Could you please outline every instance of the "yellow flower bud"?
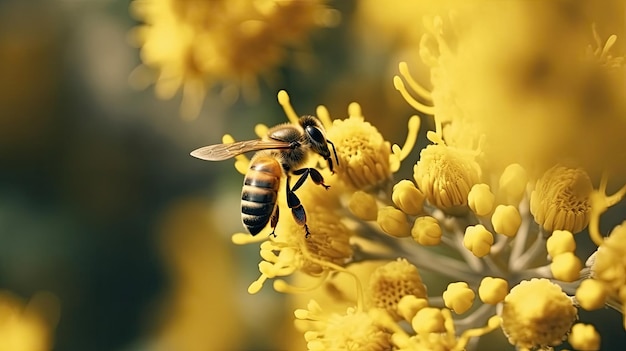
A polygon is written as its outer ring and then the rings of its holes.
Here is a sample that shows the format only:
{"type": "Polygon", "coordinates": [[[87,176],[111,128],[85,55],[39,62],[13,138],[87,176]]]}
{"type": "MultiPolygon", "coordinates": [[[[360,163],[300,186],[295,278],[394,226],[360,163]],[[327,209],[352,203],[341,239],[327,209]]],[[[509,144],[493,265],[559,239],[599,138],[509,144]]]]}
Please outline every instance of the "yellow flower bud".
{"type": "Polygon", "coordinates": [[[521,216],[518,210],[515,206],[509,205],[500,205],[496,207],[496,208],[492,217],[492,222],[495,232],[510,237],[514,237],[517,233],[522,221],[521,216]]]}
{"type": "Polygon", "coordinates": [[[348,206],[350,210],[353,214],[359,218],[367,221],[371,221],[376,220],[378,213],[378,208],[375,197],[363,191],[358,191],[354,192],[350,198],[348,206]]]}
{"type": "Polygon", "coordinates": [[[456,282],[449,284],[446,290],[443,294],[443,299],[446,306],[457,314],[461,314],[465,312],[470,309],[472,305],[475,298],[475,293],[469,287],[467,283],[463,282],[456,282]]]}
{"type": "Polygon", "coordinates": [[[567,230],[577,234],[589,224],[591,207],[589,198],[593,188],[589,176],[581,169],[574,169],[557,165],[545,172],[543,176],[538,180],[535,189],[531,194],[530,209],[536,222],[548,231],[559,230],[567,230]]]}
{"type": "Polygon", "coordinates": [[[553,232],[551,236],[547,239],[546,246],[548,253],[551,257],[555,257],[561,253],[570,252],[574,252],[576,245],[573,235],[571,232],[564,230],[558,230],[553,232]]]}
{"type": "Polygon", "coordinates": [[[399,315],[407,321],[411,321],[417,313],[420,310],[428,306],[428,301],[424,298],[419,298],[414,295],[406,295],[400,299],[397,305],[397,311],[399,315]]]}
{"type": "Polygon", "coordinates": [[[506,204],[515,205],[517,206],[522,199],[523,198],[528,180],[528,176],[526,170],[520,165],[515,163],[506,167],[499,179],[499,187],[498,194],[506,204]]]}
{"type": "Polygon", "coordinates": [[[446,331],[445,324],[445,318],[440,309],[431,307],[427,307],[418,311],[411,323],[413,330],[417,332],[418,334],[427,335],[431,333],[442,333],[446,331]]]}
{"type": "Polygon", "coordinates": [[[578,350],[593,351],[600,349],[600,335],[592,325],[580,323],[576,323],[572,328],[568,340],[572,347],[578,350]]]}
{"type": "Polygon", "coordinates": [[[489,254],[492,244],[493,246],[494,240],[493,235],[482,225],[477,225],[473,226],[468,226],[466,229],[463,241],[464,246],[473,253],[476,257],[482,257],[489,254]]]}
{"type": "Polygon", "coordinates": [[[598,280],[592,279],[585,279],[576,290],[576,294],[575,296],[578,303],[582,308],[589,311],[598,309],[604,307],[605,303],[608,293],[604,284],[598,280]]]}
{"type": "Polygon", "coordinates": [[[383,231],[388,234],[397,237],[405,237],[410,235],[410,230],[408,221],[406,217],[406,214],[392,206],[386,206],[379,209],[377,219],[378,224],[383,231]]]}
{"type": "Polygon", "coordinates": [[[490,190],[489,185],[482,183],[478,184],[475,184],[471,189],[468,195],[468,204],[470,208],[475,214],[479,216],[483,216],[487,215],[492,211],[495,200],[495,196],[490,190]]]}
{"type": "Polygon", "coordinates": [[[508,282],[501,278],[488,277],[482,278],[478,291],[479,296],[481,300],[485,303],[494,305],[503,301],[508,293],[508,282]]]}
{"type": "Polygon", "coordinates": [[[582,268],[582,263],[578,257],[571,252],[564,252],[554,257],[550,266],[551,271],[554,277],[559,280],[567,282],[572,282],[576,280],[580,277],[580,271],[582,268]]]}
{"type": "Polygon", "coordinates": [[[434,143],[421,150],[420,159],[414,167],[414,178],[417,184],[431,204],[451,214],[461,214],[465,212],[469,192],[472,186],[479,182],[481,173],[480,167],[470,154],[449,146],[434,143]]]}
{"type": "Polygon", "coordinates": [[[559,286],[546,279],[534,279],[528,281],[523,281],[513,288],[505,298],[501,315],[502,319],[502,328],[510,343],[516,347],[532,349],[561,344],[577,317],[577,311],[569,297],[563,292],[559,286]]]}
{"type": "Polygon", "coordinates": [[[428,246],[432,246],[437,245],[441,242],[442,232],[441,228],[437,220],[430,216],[423,216],[416,219],[412,228],[411,233],[413,239],[421,245],[428,246]]]}
{"type": "Polygon", "coordinates": [[[377,268],[372,274],[370,279],[368,292],[373,306],[379,308],[385,309],[391,316],[397,320],[401,318],[397,311],[399,301],[404,297],[410,295],[422,298],[426,297],[426,287],[422,282],[418,269],[412,264],[405,259],[398,259],[377,268]]]}
{"type": "Polygon", "coordinates": [[[425,197],[423,193],[409,180],[402,180],[393,187],[392,198],[393,203],[401,210],[407,214],[412,215],[417,215],[421,213],[423,209],[423,204],[425,197]]]}

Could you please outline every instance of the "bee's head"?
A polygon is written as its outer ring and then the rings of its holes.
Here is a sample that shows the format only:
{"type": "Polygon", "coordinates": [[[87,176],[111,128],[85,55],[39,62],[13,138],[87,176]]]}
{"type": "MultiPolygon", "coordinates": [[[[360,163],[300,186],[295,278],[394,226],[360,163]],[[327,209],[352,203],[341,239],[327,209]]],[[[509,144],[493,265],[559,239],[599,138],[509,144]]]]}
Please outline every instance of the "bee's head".
{"type": "Polygon", "coordinates": [[[328,163],[331,172],[333,172],[333,165],[330,151],[328,147],[329,143],[332,147],[336,162],[338,165],[338,160],[334,145],[332,142],[326,139],[324,129],[319,120],[313,116],[308,115],[300,117],[299,122],[303,130],[312,150],[322,156],[328,163]]]}

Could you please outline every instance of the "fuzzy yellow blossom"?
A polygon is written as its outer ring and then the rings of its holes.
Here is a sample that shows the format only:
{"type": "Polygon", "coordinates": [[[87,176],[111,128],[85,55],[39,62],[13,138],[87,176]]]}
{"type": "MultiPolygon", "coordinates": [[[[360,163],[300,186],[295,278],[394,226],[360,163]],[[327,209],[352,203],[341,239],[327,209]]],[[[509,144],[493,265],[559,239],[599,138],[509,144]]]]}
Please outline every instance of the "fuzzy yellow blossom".
{"type": "Polygon", "coordinates": [[[418,311],[428,306],[428,301],[424,298],[420,298],[414,295],[405,295],[398,301],[397,306],[397,313],[405,320],[410,322],[415,315],[416,315],[418,311]]]}
{"type": "Polygon", "coordinates": [[[582,262],[574,253],[570,252],[564,252],[559,254],[552,258],[552,263],[550,264],[550,268],[554,278],[567,282],[572,282],[580,278],[580,271],[582,268],[582,262]]]}
{"type": "Polygon", "coordinates": [[[525,169],[520,165],[515,163],[506,167],[499,179],[499,183],[498,194],[506,204],[514,205],[518,205],[525,193],[528,180],[528,175],[525,169]]]}
{"type": "Polygon", "coordinates": [[[384,139],[378,130],[361,116],[360,107],[356,108],[352,104],[349,118],[342,120],[334,120],[331,127],[327,131],[328,139],[334,141],[339,162],[336,170],[338,178],[345,184],[351,188],[364,190],[383,185],[391,178],[390,160],[391,150],[390,143],[384,139]]]}
{"type": "Polygon", "coordinates": [[[454,283],[450,283],[447,288],[443,293],[443,297],[445,305],[456,313],[461,314],[465,312],[470,309],[473,303],[475,298],[475,294],[473,290],[469,288],[468,284],[464,282],[456,282],[454,283]]]}
{"type": "Polygon", "coordinates": [[[169,99],[179,90],[183,91],[182,116],[188,118],[196,118],[206,94],[215,83],[223,83],[221,96],[230,102],[236,99],[241,87],[247,97],[254,98],[258,95],[257,78],[266,72],[274,69],[285,60],[287,48],[304,41],[312,29],[330,24],[328,18],[338,16],[325,6],[324,1],[210,1],[136,0],[131,3],[131,12],[144,23],[135,30],[135,39],[141,47],[141,58],[144,65],[156,71],[156,77],[151,77],[147,68],[141,65],[131,77],[136,86],[144,86],[155,80],[155,88],[159,98],[169,99]]]}
{"type": "Polygon", "coordinates": [[[569,297],[562,291],[560,287],[546,279],[539,279],[535,278],[528,281],[526,280],[513,287],[505,299],[502,311],[502,328],[511,344],[521,348],[531,348],[546,347],[561,344],[577,317],[577,311],[569,297]]]}
{"type": "MultiPolygon", "coordinates": [[[[613,229],[608,237],[604,239],[603,243],[598,249],[591,269],[593,278],[604,284],[608,294],[618,300],[622,305],[622,313],[626,312],[626,220],[613,229]]],[[[626,317],[624,317],[624,328],[626,328],[626,317]]]]}
{"type": "Polygon", "coordinates": [[[573,252],[576,248],[576,244],[572,233],[568,231],[564,230],[555,230],[551,235],[546,242],[546,246],[548,253],[551,257],[555,257],[562,253],[569,252],[573,252]]]}
{"type": "Polygon", "coordinates": [[[500,205],[496,207],[496,208],[492,216],[492,221],[493,227],[496,233],[506,235],[504,236],[512,237],[516,235],[522,221],[521,216],[516,206],[510,205],[500,205]]]}
{"type": "Polygon", "coordinates": [[[402,317],[398,314],[398,304],[401,299],[406,296],[414,296],[420,298],[426,298],[426,288],[421,279],[418,269],[412,264],[405,259],[399,259],[379,267],[372,273],[369,283],[369,294],[372,306],[385,309],[394,319],[398,320],[402,317]]]}
{"type": "Polygon", "coordinates": [[[568,338],[568,342],[577,350],[594,351],[600,349],[600,335],[592,325],[580,323],[576,323],[572,328],[571,333],[568,338]]]}
{"type": "Polygon", "coordinates": [[[401,210],[408,215],[417,215],[423,212],[423,204],[425,197],[421,190],[417,189],[413,182],[406,180],[402,180],[393,186],[392,199],[393,203],[401,210]]]}
{"type": "Polygon", "coordinates": [[[470,226],[466,228],[465,233],[463,240],[463,245],[477,257],[482,257],[489,254],[491,247],[494,242],[494,238],[491,232],[488,231],[484,226],[479,224],[480,225],[470,226]]]}
{"type": "Polygon", "coordinates": [[[431,246],[438,245],[441,241],[442,234],[442,230],[437,220],[430,216],[423,216],[416,219],[413,226],[411,230],[411,234],[414,240],[421,245],[427,246],[431,246]]]}
{"type": "Polygon", "coordinates": [[[472,186],[480,181],[481,172],[480,167],[469,152],[440,144],[432,144],[423,149],[420,154],[420,159],[414,167],[414,178],[418,186],[432,205],[452,214],[465,213],[469,193],[472,186]]]}
{"type": "Polygon", "coordinates": [[[353,214],[359,218],[367,221],[371,221],[376,220],[378,213],[378,209],[377,205],[376,200],[373,196],[363,191],[360,190],[353,193],[350,198],[349,202],[348,207],[353,214]]]}
{"type": "Polygon", "coordinates": [[[399,210],[392,206],[386,206],[379,209],[377,217],[377,221],[382,231],[390,235],[397,237],[404,237],[410,235],[410,229],[408,221],[405,213],[399,210]]]}
{"type": "Polygon", "coordinates": [[[468,195],[468,204],[470,208],[476,215],[481,216],[485,216],[489,214],[492,210],[494,205],[495,199],[495,195],[492,193],[488,184],[481,183],[479,184],[475,184],[471,189],[468,195]]]}
{"type": "Polygon", "coordinates": [[[353,308],[348,308],[345,314],[340,314],[334,313],[330,315],[326,315],[315,300],[311,300],[306,309],[300,309],[295,311],[295,315],[297,319],[302,320],[313,321],[312,327],[309,331],[305,332],[305,338],[307,342],[307,347],[309,351],[322,351],[326,350],[349,351],[353,350],[376,351],[383,351],[391,349],[391,334],[383,328],[379,326],[375,319],[371,317],[369,313],[353,308]]]}
{"type": "MultiPolygon", "coordinates": [[[[262,243],[260,253],[263,260],[259,265],[260,277],[249,286],[249,293],[255,293],[259,291],[266,280],[282,276],[290,275],[298,270],[317,277],[329,269],[328,264],[342,265],[353,255],[349,240],[353,233],[341,222],[341,218],[335,211],[338,205],[337,199],[330,196],[326,190],[312,182],[306,182],[298,191],[298,195],[302,203],[306,204],[307,221],[310,231],[310,236],[306,239],[304,229],[289,216],[282,216],[276,231],[277,237],[273,239],[262,243]]],[[[280,213],[289,214],[289,209],[283,208],[280,213]]]]}
{"type": "Polygon", "coordinates": [[[531,195],[530,209],[536,221],[547,231],[560,230],[568,230],[573,233],[578,233],[589,224],[591,207],[589,197],[593,189],[589,176],[581,169],[573,168],[557,165],[546,171],[538,181],[531,195]]]}
{"type": "Polygon", "coordinates": [[[508,293],[508,282],[502,278],[486,277],[482,279],[482,280],[479,286],[478,293],[480,298],[484,303],[491,304],[496,304],[502,302],[505,298],[508,293]]]}
{"type": "Polygon", "coordinates": [[[589,311],[598,309],[604,307],[608,295],[608,291],[603,283],[595,279],[586,279],[581,282],[580,286],[576,289],[576,300],[581,307],[589,311]]]}

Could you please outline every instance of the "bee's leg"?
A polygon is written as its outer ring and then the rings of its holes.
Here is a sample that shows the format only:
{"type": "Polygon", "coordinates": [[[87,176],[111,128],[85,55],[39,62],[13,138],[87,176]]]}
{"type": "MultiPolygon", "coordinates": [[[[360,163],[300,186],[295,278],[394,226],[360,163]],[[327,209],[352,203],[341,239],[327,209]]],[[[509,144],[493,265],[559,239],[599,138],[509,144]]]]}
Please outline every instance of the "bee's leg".
{"type": "Polygon", "coordinates": [[[313,168],[303,168],[291,172],[295,175],[301,175],[300,177],[292,189],[292,191],[296,191],[304,182],[309,176],[313,182],[318,185],[322,185],[327,190],[330,186],[324,184],[324,180],[322,175],[317,169],[313,168]]]}
{"type": "Polygon", "coordinates": [[[272,231],[270,234],[271,236],[276,237],[275,230],[278,222],[279,216],[279,207],[276,203],[274,209],[270,218],[270,225],[272,229],[272,231]]]}
{"type": "Polygon", "coordinates": [[[289,208],[291,208],[293,217],[296,222],[304,227],[305,231],[305,237],[309,237],[310,234],[308,226],[306,224],[306,214],[305,210],[296,194],[295,195],[294,190],[290,186],[290,176],[287,176],[286,185],[287,203],[289,208]]]}

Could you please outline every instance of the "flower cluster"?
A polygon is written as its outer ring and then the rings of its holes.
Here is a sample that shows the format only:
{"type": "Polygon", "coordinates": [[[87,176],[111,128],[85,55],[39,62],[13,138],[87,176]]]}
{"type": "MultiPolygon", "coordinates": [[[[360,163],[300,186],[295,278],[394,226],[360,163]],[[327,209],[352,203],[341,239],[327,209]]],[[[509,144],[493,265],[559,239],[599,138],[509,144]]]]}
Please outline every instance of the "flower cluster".
{"type": "Polygon", "coordinates": [[[257,77],[269,73],[284,61],[287,47],[303,42],[310,31],[316,27],[333,25],[337,20],[337,13],[325,7],[325,1],[284,1],[278,0],[258,1],[142,0],[134,0],[131,4],[131,12],[144,23],[136,29],[134,35],[141,48],[141,59],[145,65],[136,70],[131,78],[138,85],[145,85],[154,80],[157,97],[168,100],[181,88],[183,93],[181,115],[186,118],[197,118],[205,95],[212,85],[220,82],[224,85],[220,96],[229,101],[236,99],[241,87],[246,95],[253,98],[257,95],[257,77]],[[156,70],[156,79],[148,72],[148,68],[156,70]]]}
{"type": "MultiPolygon", "coordinates": [[[[409,64],[401,63],[393,84],[412,107],[434,119],[434,129],[426,134],[431,143],[422,149],[417,159],[409,161],[420,125],[418,117],[410,118],[405,146],[391,145],[370,122],[366,122],[358,103],[350,104],[347,118],[332,121],[325,106],[316,111],[337,151],[339,163],[332,174],[320,159],[311,159],[309,167],[320,167],[330,190],[309,183],[296,190],[306,211],[311,235],[307,239],[301,225],[282,217],[274,236],[261,236],[261,277],[250,286],[251,294],[260,290],[265,280],[301,272],[319,279],[313,287],[299,287],[276,279],[274,289],[284,292],[306,292],[313,298],[307,307],[294,313],[310,350],[459,350],[476,348],[476,338],[499,329],[517,349],[550,349],[565,342],[579,350],[597,350],[601,344],[600,335],[591,324],[579,320],[579,308],[591,310],[609,306],[623,314],[626,301],[626,222],[604,237],[598,228],[601,215],[626,195],[626,186],[607,196],[607,176],[595,187],[596,176],[615,167],[598,168],[599,163],[584,153],[577,157],[567,148],[570,135],[556,135],[555,126],[565,128],[567,118],[588,113],[588,105],[580,98],[590,83],[599,84],[590,74],[609,75],[622,68],[621,60],[607,53],[616,39],[612,35],[601,50],[568,58],[574,62],[562,67],[564,57],[550,45],[566,37],[567,26],[556,3],[482,2],[478,5],[458,8],[448,16],[428,17],[419,49],[423,61],[430,67],[432,89],[426,90],[409,74],[409,64]],[[321,299],[333,301],[321,286],[342,278],[354,279],[353,294],[335,292],[337,306],[320,304],[321,299]],[[579,256],[576,237],[587,231],[599,249],[590,257],[579,256]],[[504,34],[492,31],[504,22],[523,38],[518,42],[507,42],[504,34]],[[411,179],[393,180],[402,162],[413,162],[411,179]],[[356,272],[361,262],[380,262],[366,277],[356,272]],[[585,74],[570,77],[565,70],[585,67],[585,74]],[[558,32],[543,36],[552,23],[558,32]],[[503,44],[510,52],[489,46],[503,44]],[[346,296],[355,296],[346,307],[346,296]],[[534,62],[540,57],[548,62],[534,62]]],[[[291,122],[298,119],[285,91],[277,96],[291,122]]],[[[584,133],[577,120],[564,133],[584,133]]],[[[240,233],[232,238],[237,243],[256,241],[240,233]]],[[[247,160],[240,155],[237,168],[245,173],[247,160]]],[[[610,123],[614,111],[603,116],[603,123],[610,123]]],[[[571,51],[577,41],[567,41],[563,45],[571,51]]],[[[283,207],[285,194],[279,195],[278,206],[283,207]]],[[[607,145],[593,145],[595,151],[607,145]]],[[[259,125],[257,133],[268,129],[259,125]]]]}

